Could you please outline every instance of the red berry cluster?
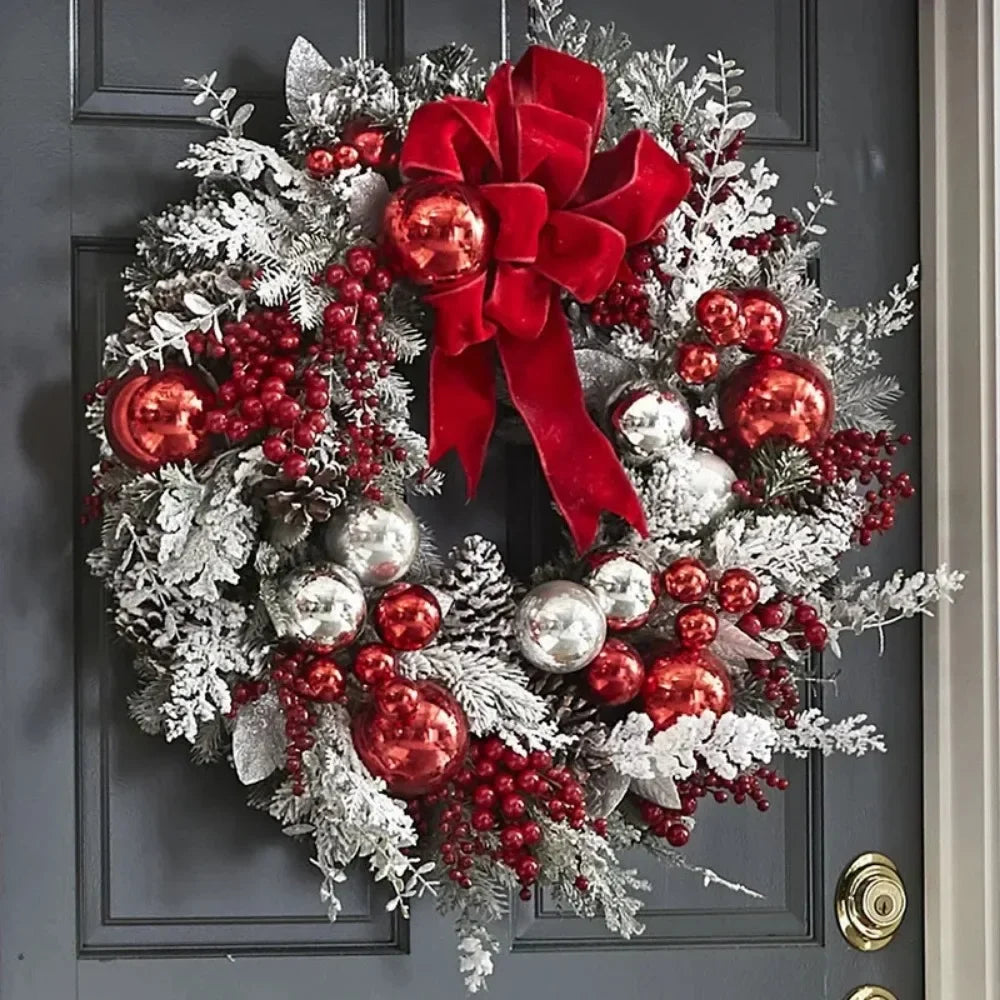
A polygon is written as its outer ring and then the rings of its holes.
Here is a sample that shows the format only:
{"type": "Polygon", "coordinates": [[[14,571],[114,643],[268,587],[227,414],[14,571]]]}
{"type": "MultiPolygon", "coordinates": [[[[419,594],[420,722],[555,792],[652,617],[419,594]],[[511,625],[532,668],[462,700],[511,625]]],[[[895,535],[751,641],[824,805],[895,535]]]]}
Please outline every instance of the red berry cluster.
{"type": "Polygon", "coordinates": [[[914,495],[915,490],[908,473],[893,474],[891,459],[899,445],[908,445],[912,439],[909,434],[903,434],[894,440],[885,430],[874,434],[854,429],[846,429],[833,434],[822,444],[811,449],[811,454],[817,466],[820,481],[826,485],[856,477],[863,486],[878,481],[880,489],[868,491],[865,496],[867,507],[859,532],[860,545],[870,545],[875,532],[887,532],[894,525],[896,501],[900,498],[908,499],[914,495]]]}
{"type": "Polygon", "coordinates": [[[275,685],[279,704],[285,716],[286,750],[286,769],[293,780],[293,793],[299,795],[305,791],[302,776],[302,753],[312,747],[314,739],[310,731],[318,720],[312,703],[328,703],[343,699],[346,687],[345,677],[339,665],[324,652],[315,649],[295,648],[277,654],[272,661],[271,680],[275,685]]]}
{"type": "Polygon", "coordinates": [[[665,241],[667,233],[661,226],[649,241],[630,248],[626,260],[636,279],[615,281],[603,295],[597,297],[585,307],[591,322],[596,326],[611,326],[626,324],[636,327],[644,340],[650,339],[653,331],[653,324],[649,314],[649,296],[643,287],[642,280],[654,275],[662,282],[669,280],[667,276],[657,268],[653,249],[665,241]]]}
{"type": "Polygon", "coordinates": [[[235,683],[231,691],[231,708],[227,716],[231,719],[236,717],[240,708],[261,698],[269,690],[269,681],[262,679],[241,681],[235,683]]]}
{"type": "Polygon", "coordinates": [[[317,179],[323,179],[331,177],[343,170],[356,166],[360,160],[359,150],[354,146],[345,142],[341,142],[329,147],[315,147],[307,152],[304,161],[305,168],[311,176],[317,179]]]}
{"type": "MultiPolygon", "coordinates": [[[[471,886],[470,870],[476,856],[486,856],[512,869],[521,884],[521,899],[528,900],[541,870],[535,847],[543,840],[542,826],[531,817],[533,812],[544,812],[556,822],[566,822],[575,829],[581,829],[587,821],[582,787],[568,769],[554,765],[551,755],[541,750],[526,755],[509,748],[496,736],[472,743],[469,762],[443,790],[414,801],[412,809],[424,833],[429,828],[421,808],[441,806],[435,825],[441,837],[440,854],[452,880],[466,888],[471,886]]],[[[594,820],[594,829],[603,835],[607,828],[605,820],[594,820]]],[[[586,878],[579,876],[576,883],[578,890],[587,891],[586,878]]]]}
{"type": "Polygon", "coordinates": [[[755,638],[764,631],[783,627],[796,634],[791,640],[798,648],[822,650],[826,646],[828,639],[827,627],[818,619],[817,609],[799,596],[792,597],[790,609],[784,596],[778,595],[766,603],[759,605],[739,619],[738,625],[745,633],[755,638]]]}
{"type": "Polygon", "coordinates": [[[376,374],[381,377],[387,376],[398,355],[385,339],[382,329],[384,318],[384,297],[393,285],[392,271],[379,265],[375,251],[366,246],[354,246],[346,253],[345,265],[335,264],[327,268],[321,280],[334,291],[334,299],[324,310],[321,342],[308,349],[323,363],[340,359],[347,373],[345,383],[359,417],[340,430],[337,455],[346,465],[347,478],[357,481],[371,499],[381,499],[381,492],[371,484],[388,460],[405,461],[407,453],[376,419],[380,399],[374,391],[376,374]]]}
{"type": "Polygon", "coordinates": [[[230,376],[221,382],[217,394],[217,407],[206,414],[206,429],[213,434],[225,435],[232,443],[239,443],[258,432],[265,431],[264,452],[269,461],[281,464],[286,477],[296,479],[308,472],[308,461],[303,453],[315,443],[316,435],[327,427],[327,419],[323,412],[330,403],[326,379],[316,371],[308,370],[298,374],[298,363],[302,342],[302,330],[285,308],[252,310],[240,321],[223,325],[221,341],[214,333],[188,332],[187,342],[192,354],[217,359],[228,356],[231,367],[230,376]]]}
{"type": "Polygon", "coordinates": [[[374,123],[365,116],[349,122],[344,127],[341,142],[329,147],[315,147],[306,154],[304,165],[308,172],[317,179],[323,179],[359,164],[384,172],[392,171],[398,164],[400,145],[398,135],[374,123]]]}
{"type": "MultiPolygon", "coordinates": [[[[676,122],[671,126],[670,141],[679,162],[689,165],[691,169],[692,189],[686,200],[698,214],[703,208],[703,196],[698,189],[699,185],[704,183],[706,178],[695,166],[688,155],[697,151],[699,145],[692,139],[686,138],[683,124],[676,122]]],[[[739,130],[725,147],[718,154],[721,162],[730,162],[739,158],[745,139],[745,131],[739,130]]],[[[713,202],[720,203],[728,199],[732,192],[731,185],[727,182],[722,184],[713,196],[713,202]]],[[[717,153],[708,150],[703,157],[705,165],[710,168],[715,166],[717,153]]],[[[712,138],[716,138],[718,133],[713,131],[712,138]]]]}
{"type": "Polygon", "coordinates": [[[784,215],[778,215],[771,229],[755,236],[743,236],[734,238],[730,244],[733,249],[741,250],[755,256],[763,256],[771,252],[776,242],[783,236],[797,233],[799,229],[798,223],[784,215]]]}
{"type": "Polygon", "coordinates": [[[763,696],[774,708],[776,717],[783,720],[787,728],[795,729],[795,713],[800,704],[798,690],[793,676],[788,668],[773,661],[751,661],[750,672],[754,682],[758,685],[763,696]]]}

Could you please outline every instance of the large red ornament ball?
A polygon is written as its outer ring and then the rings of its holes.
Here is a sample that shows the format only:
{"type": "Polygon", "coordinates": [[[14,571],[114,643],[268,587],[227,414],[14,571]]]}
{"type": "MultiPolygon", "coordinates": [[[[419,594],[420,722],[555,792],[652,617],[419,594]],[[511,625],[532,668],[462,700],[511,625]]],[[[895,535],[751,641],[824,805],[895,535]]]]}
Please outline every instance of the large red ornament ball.
{"type": "Polygon", "coordinates": [[[755,575],[746,569],[732,568],[723,572],[716,585],[716,592],[720,607],[729,613],[741,615],[752,610],[758,603],[760,595],[760,585],[755,575]]]}
{"type": "Polygon", "coordinates": [[[690,604],[703,600],[710,591],[711,583],[707,568],[695,557],[682,557],[672,562],[663,573],[661,579],[663,590],[668,596],[679,603],[690,604]]]}
{"type": "Polygon", "coordinates": [[[419,584],[397,583],[387,589],[376,605],[373,614],[373,625],[385,644],[393,650],[412,651],[424,648],[432,641],[440,627],[442,614],[439,603],[431,591],[419,584]]]}
{"type": "Polygon", "coordinates": [[[740,293],[740,306],[745,325],[745,336],[742,345],[745,349],[755,352],[765,352],[774,350],[782,340],[787,323],[787,316],[783,303],[774,293],[762,288],[750,288],[740,293]]]}
{"type": "Polygon", "coordinates": [[[352,723],[353,743],[360,759],[372,774],[385,780],[392,794],[405,798],[420,796],[436,790],[446,783],[462,764],[469,746],[468,722],[461,706],[449,692],[431,681],[413,682],[418,696],[413,711],[401,719],[386,718],[374,704],[356,715],[352,723]]]}
{"type": "Polygon", "coordinates": [[[214,394],[202,377],[190,368],[169,367],[163,370],[147,372],[132,371],[117,382],[108,397],[105,410],[105,427],[109,443],[121,460],[132,467],[150,471],[169,463],[187,460],[195,462],[208,458],[210,442],[205,425],[206,414],[215,404],[214,394]]]}
{"type": "Polygon", "coordinates": [[[612,638],[607,640],[601,650],[586,668],[584,675],[587,685],[597,701],[610,705],[621,705],[632,701],[640,692],[645,675],[645,668],[637,651],[631,645],[621,640],[612,638]]]}
{"type": "Polygon", "coordinates": [[[718,616],[714,610],[702,604],[693,604],[686,606],[679,611],[675,620],[675,633],[680,644],[687,649],[701,649],[711,644],[717,636],[719,627],[718,616]]]}
{"type": "Polygon", "coordinates": [[[831,429],[834,412],[834,397],[829,381],[816,365],[799,355],[777,351],[756,357],[737,368],[722,387],[719,398],[719,410],[724,425],[735,440],[752,449],[767,440],[784,440],[801,446],[823,442],[831,429]]]}
{"type": "Polygon", "coordinates": [[[697,342],[683,342],[678,345],[675,360],[675,368],[680,378],[687,384],[696,385],[704,384],[714,378],[719,368],[719,355],[714,345],[697,342]]]}
{"type": "Polygon", "coordinates": [[[741,311],[740,301],[734,293],[721,289],[712,289],[702,294],[696,303],[695,314],[698,323],[712,343],[718,346],[728,346],[741,344],[746,337],[747,325],[741,311]]]}
{"type": "Polygon", "coordinates": [[[456,182],[431,178],[406,184],[394,192],[386,207],[383,224],[383,237],[388,257],[395,269],[416,285],[438,286],[480,274],[485,270],[491,253],[494,233],[491,216],[485,202],[475,188],[456,182]]]}
{"type": "Polygon", "coordinates": [[[682,649],[663,653],[655,658],[648,668],[642,691],[645,710],[652,720],[656,730],[663,730],[671,726],[681,715],[697,715],[709,710],[720,716],[732,708],[732,684],[723,663],[706,650],[690,650],[682,649]]]}
{"type": "Polygon", "coordinates": [[[360,164],[379,171],[389,171],[398,165],[400,142],[398,136],[392,131],[373,123],[367,118],[362,117],[349,122],[344,128],[342,136],[343,141],[358,150],[360,164]]]}

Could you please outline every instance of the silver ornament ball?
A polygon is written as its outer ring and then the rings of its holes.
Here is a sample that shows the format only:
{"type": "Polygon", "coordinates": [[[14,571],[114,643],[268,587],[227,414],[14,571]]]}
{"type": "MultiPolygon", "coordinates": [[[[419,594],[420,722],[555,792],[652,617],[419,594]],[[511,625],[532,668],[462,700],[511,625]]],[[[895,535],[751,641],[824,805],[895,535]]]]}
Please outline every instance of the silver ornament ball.
{"type": "Polygon", "coordinates": [[[517,610],[514,627],[516,640],[524,657],[541,670],[558,674],[570,673],[582,669],[596,656],[605,642],[607,629],[604,613],[596,597],[581,585],[570,581],[558,580],[539,584],[525,596],[517,610]]]}
{"type": "Polygon", "coordinates": [[[688,486],[701,497],[711,520],[732,509],[737,504],[737,498],[731,489],[737,478],[736,474],[726,461],[714,453],[705,449],[695,449],[688,486]]]}
{"type": "Polygon", "coordinates": [[[590,554],[586,561],[589,567],[583,582],[597,599],[606,617],[608,629],[619,631],[637,628],[645,624],[656,603],[658,592],[658,585],[652,568],[636,553],[625,550],[605,549],[590,554]]]}
{"type": "Polygon", "coordinates": [[[622,454],[639,462],[649,462],[665,455],[679,441],[689,437],[691,430],[691,416],[687,405],[677,392],[639,381],[624,383],[615,391],[609,402],[609,421],[616,445],[622,454]]]}
{"type": "Polygon", "coordinates": [[[383,587],[397,581],[407,573],[418,552],[420,533],[419,523],[410,509],[400,501],[385,504],[363,499],[351,503],[335,513],[331,519],[326,532],[326,549],[329,556],[355,574],[363,586],[383,587]]]}
{"type": "Polygon", "coordinates": [[[355,574],[342,566],[331,562],[292,571],[279,584],[272,616],[279,635],[320,646],[338,648],[346,646],[356,638],[365,620],[366,606],[363,590],[355,574]]]}

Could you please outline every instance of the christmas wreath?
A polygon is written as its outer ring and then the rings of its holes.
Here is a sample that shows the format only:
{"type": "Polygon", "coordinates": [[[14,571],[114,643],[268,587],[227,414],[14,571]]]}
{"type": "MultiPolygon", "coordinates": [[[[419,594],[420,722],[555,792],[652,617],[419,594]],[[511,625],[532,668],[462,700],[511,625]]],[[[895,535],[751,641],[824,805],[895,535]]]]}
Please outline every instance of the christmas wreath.
{"type": "Polygon", "coordinates": [[[809,278],[826,192],[789,218],[771,213],[772,170],[739,157],[753,115],[739,95],[738,68],[720,55],[689,77],[673,51],[633,52],[624,36],[561,16],[558,0],[532,6],[530,46],[516,64],[485,68],[461,45],[430,52],[394,72],[364,59],[331,65],[301,37],[291,50],[286,79],[290,119],[282,151],[243,136],[252,108],[210,75],[188,81],[216,134],[180,163],[200,180],[194,198],[145,221],[124,283],[132,314],[104,343],[104,378],[87,397],[87,423],[102,447],[84,517],[104,522],[89,564],[110,590],[115,629],[135,646],[138,686],[129,707],[144,730],[193,743],[198,761],[225,759],[290,836],[312,837],[330,919],[338,917],[337,883],[358,858],[393,889],[392,908],[429,890],[457,918],[461,968],[471,991],[484,985],[497,947],[490,930],[512,898],[544,884],[560,903],[626,937],[640,933],[642,879],[619,858],[636,846],[678,866],[705,798],[768,807],[765,790],[787,788],[773,757],[885,749],[864,715],[833,722],[799,701],[824,649],[839,653],[839,637],[927,611],[961,584],[950,570],[874,582],[865,571],[838,580],[840,558],[893,526],[895,507],[914,487],[891,463],[899,444],[884,410],[900,389],[879,367],[878,342],[911,321],[915,272],[881,304],[842,311],[809,278]],[[526,429],[570,536],[562,554],[523,583],[511,578],[494,543],[470,536],[443,561],[404,499],[440,489],[436,460],[454,448],[474,494],[499,409],[503,426],[526,429]],[[410,426],[408,363],[430,344],[430,441],[410,426]]]}

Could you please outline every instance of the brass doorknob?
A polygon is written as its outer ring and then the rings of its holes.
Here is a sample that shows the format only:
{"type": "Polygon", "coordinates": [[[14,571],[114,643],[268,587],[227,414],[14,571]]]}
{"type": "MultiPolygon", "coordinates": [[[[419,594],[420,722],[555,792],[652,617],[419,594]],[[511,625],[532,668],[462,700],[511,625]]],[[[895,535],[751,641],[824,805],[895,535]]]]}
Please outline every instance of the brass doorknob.
{"type": "Polygon", "coordinates": [[[895,994],[883,987],[866,985],[858,988],[847,997],[846,1000],[897,1000],[895,994]]]}
{"type": "MultiPolygon", "coordinates": [[[[836,896],[836,914],[841,931],[850,945],[861,951],[874,951],[885,947],[891,942],[904,918],[907,904],[906,891],[896,866],[888,857],[875,853],[866,853],[855,859],[845,870],[839,881],[836,896]]],[[[893,1000],[891,993],[853,995],[849,1000],[879,1000],[883,997],[893,1000]]]]}

